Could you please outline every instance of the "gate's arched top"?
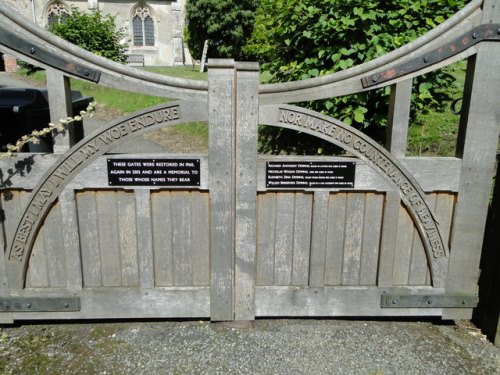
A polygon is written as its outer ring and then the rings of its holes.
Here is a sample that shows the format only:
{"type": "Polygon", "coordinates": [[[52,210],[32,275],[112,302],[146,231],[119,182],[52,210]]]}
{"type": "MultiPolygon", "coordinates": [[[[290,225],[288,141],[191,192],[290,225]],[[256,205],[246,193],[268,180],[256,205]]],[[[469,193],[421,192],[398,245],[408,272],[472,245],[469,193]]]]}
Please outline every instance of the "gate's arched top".
{"type": "Polygon", "coordinates": [[[55,163],[42,178],[33,190],[28,204],[19,223],[9,248],[8,257],[9,266],[8,271],[12,273],[10,280],[15,280],[17,288],[22,288],[24,284],[30,255],[38,232],[53,203],[71,180],[80,172],[101,156],[127,141],[157,128],[185,123],[207,120],[207,112],[206,103],[200,102],[178,101],[153,107],[136,113],[116,121],[97,131],[74,146],[55,163]]]}
{"type": "Polygon", "coordinates": [[[261,106],[259,117],[259,124],[282,127],[306,133],[328,141],[344,149],[363,160],[385,179],[395,190],[408,210],[420,234],[429,262],[434,287],[443,286],[446,279],[449,253],[447,244],[443,237],[438,223],[426,200],[424,192],[418,183],[401,163],[380,145],[362,133],[336,119],[308,110],[299,107],[287,105],[279,105],[261,106]]]}
{"type": "MultiPolygon", "coordinates": [[[[481,24],[483,0],[473,0],[453,16],[427,33],[411,42],[391,52],[373,60],[346,70],[319,77],[303,80],[283,83],[260,85],[260,102],[264,104],[290,103],[322,99],[351,94],[365,90],[385,86],[398,80],[394,79],[364,88],[361,79],[409,62],[418,57],[422,57],[426,54],[445,45],[459,36],[470,31],[481,24]]],[[[460,51],[441,62],[431,63],[421,69],[417,73],[405,75],[404,79],[430,71],[451,63],[465,58],[476,53],[476,50],[471,43],[471,47],[460,51]]]]}

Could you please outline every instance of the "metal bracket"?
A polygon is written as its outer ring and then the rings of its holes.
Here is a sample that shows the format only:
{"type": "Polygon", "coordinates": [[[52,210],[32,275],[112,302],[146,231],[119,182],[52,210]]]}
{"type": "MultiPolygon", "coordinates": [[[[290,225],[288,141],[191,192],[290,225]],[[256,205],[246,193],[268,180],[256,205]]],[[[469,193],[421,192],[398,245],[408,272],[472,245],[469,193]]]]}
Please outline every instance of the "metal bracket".
{"type": "Polygon", "coordinates": [[[81,307],[80,302],[80,297],[71,296],[69,297],[20,297],[0,298],[0,312],[69,312],[80,311],[81,307]]]}
{"type": "Polygon", "coordinates": [[[454,294],[435,294],[419,295],[397,294],[382,294],[381,299],[381,308],[471,308],[476,307],[479,300],[478,296],[474,295],[454,294]]]}
{"type": "Polygon", "coordinates": [[[380,72],[361,78],[363,88],[368,88],[385,82],[411,73],[419,70],[427,66],[430,66],[455,55],[467,49],[476,44],[486,40],[493,41],[500,41],[500,24],[484,24],[477,27],[439,48],[429,52],[424,55],[414,59],[408,62],[380,72]]]}
{"type": "Polygon", "coordinates": [[[95,83],[99,82],[101,72],[78,64],[69,62],[46,47],[41,45],[36,45],[29,43],[24,39],[15,34],[3,29],[0,29],[0,44],[42,63],[75,76],[95,83]]]}

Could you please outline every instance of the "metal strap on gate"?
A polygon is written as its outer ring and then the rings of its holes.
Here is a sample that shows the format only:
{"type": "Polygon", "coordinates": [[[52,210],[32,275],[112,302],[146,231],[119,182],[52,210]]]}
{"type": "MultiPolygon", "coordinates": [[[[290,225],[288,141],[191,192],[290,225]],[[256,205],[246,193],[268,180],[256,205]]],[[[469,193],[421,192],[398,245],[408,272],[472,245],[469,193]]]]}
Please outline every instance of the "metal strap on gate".
{"type": "Polygon", "coordinates": [[[74,296],[67,297],[18,297],[0,298],[0,312],[71,312],[80,311],[81,307],[80,301],[80,297],[74,296]]]}
{"type": "Polygon", "coordinates": [[[366,76],[361,79],[362,84],[365,89],[399,77],[406,75],[437,63],[455,55],[483,41],[500,41],[500,24],[483,24],[462,35],[445,45],[427,53],[423,56],[418,57],[408,62],[377,73],[372,75],[366,76]]]}
{"type": "Polygon", "coordinates": [[[476,307],[479,300],[478,295],[456,294],[433,294],[421,295],[399,294],[382,294],[381,299],[381,307],[384,308],[472,308],[476,307]]]}

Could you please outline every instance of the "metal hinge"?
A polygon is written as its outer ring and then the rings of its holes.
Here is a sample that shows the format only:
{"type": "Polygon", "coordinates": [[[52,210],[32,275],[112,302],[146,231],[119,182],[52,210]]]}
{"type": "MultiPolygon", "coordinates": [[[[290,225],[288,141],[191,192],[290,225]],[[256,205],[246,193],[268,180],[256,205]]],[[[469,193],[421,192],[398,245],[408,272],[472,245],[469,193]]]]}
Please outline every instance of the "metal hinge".
{"type": "Polygon", "coordinates": [[[471,308],[476,307],[479,299],[477,295],[455,294],[434,294],[420,295],[398,294],[382,294],[381,299],[381,307],[384,308],[471,308]]]}
{"type": "Polygon", "coordinates": [[[69,297],[16,297],[0,298],[0,312],[69,312],[80,311],[81,307],[80,302],[80,297],[71,296],[69,297]]]}

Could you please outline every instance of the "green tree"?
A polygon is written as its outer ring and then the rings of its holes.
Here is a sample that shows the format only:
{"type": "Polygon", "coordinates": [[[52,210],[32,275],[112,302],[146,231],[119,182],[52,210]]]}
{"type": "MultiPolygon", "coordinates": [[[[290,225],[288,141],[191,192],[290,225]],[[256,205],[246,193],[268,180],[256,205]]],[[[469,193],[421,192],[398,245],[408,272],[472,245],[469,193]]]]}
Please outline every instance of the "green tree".
{"type": "Polygon", "coordinates": [[[242,52],[242,47],[246,44],[247,40],[251,35],[253,28],[255,13],[259,0],[241,0],[237,1],[225,0],[188,0],[186,4],[186,17],[187,21],[186,34],[187,42],[191,55],[196,58],[201,57],[205,40],[209,40],[209,45],[208,56],[212,58],[233,58],[237,60],[242,60],[244,56],[242,52]]]}
{"type": "MultiPolygon", "coordinates": [[[[261,61],[272,78],[270,82],[285,82],[321,76],[349,68],[385,54],[413,40],[445,20],[465,5],[466,0],[433,1],[429,0],[262,0],[257,12],[256,23],[252,37],[245,47],[246,53],[261,61]]],[[[381,140],[386,122],[389,88],[384,88],[354,95],[300,104],[338,118],[346,123],[363,129],[374,138],[381,140]]],[[[416,117],[428,108],[442,105],[448,89],[455,79],[445,71],[437,71],[415,79],[412,106],[412,117],[416,117]]],[[[294,152],[301,153],[321,150],[323,146],[303,135],[298,136],[284,129],[264,128],[261,134],[262,150],[268,152],[294,152]]]]}
{"type": "Polygon", "coordinates": [[[125,37],[125,32],[121,29],[117,29],[115,22],[115,17],[111,15],[104,15],[99,12],[82,12],[73,7],[70,14],[60,19],[60,22],[52,22],[48,28],[51,32],[74,44],[95,54],[119,62],[125,62],[127,45],[121,42],[125,37]]]}

